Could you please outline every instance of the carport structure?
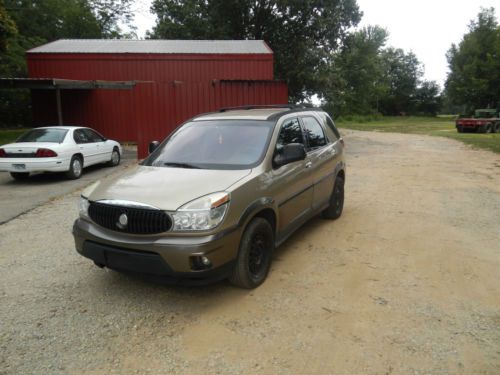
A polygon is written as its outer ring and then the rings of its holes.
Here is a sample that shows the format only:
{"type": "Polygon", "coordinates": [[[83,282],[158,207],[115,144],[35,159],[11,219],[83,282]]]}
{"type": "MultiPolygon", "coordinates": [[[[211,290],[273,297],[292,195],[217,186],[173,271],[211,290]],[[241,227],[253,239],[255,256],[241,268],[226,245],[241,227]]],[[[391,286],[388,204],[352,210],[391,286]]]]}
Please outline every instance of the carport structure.
{"type": "Polygon", "coordinates": [[[283,104],[288,102],[288,91],[285,83],[273,80],[273,53],[264,41],[256,40],[80,40],[60,40],[27,51],[29,78],[25,84],[41,85],[32,88],[33,117],[36,125],[61,123],[93,127],[110,138],[125,142],[137,142],[140,159],[147,154],[147,146],[150,141],[163,139],[182,122],[195,115],[225,107],[244,105],[283,104]]]}
{"type": "Polygon", "coordinates": [[[19,89],[42,90],[55,90],[57,118],[58,125],[64,125],[61,97],[61,90],[84,90],[107,89],[131,89],[135,86],[135,82],[131,81],[126,82],[114,81],[89,81],[62,79],[25,78],[0,78],[0,89],[19,89]]]}

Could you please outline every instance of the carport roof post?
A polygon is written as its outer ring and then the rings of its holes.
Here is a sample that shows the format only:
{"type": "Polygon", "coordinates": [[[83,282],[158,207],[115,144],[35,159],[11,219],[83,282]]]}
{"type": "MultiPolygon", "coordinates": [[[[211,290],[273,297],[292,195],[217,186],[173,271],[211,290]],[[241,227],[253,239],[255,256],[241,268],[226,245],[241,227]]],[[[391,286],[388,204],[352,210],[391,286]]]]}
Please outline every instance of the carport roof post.
{"type": "Polygon", "coordinates": [[[63,125],[61,94],[61,89],[82,89],[86,90],[101,89],[133,89],[136,83],[135,81],[122,81],[78,80],[74,80],[51,78],[0,78],[0,89],[47,89],[56,91],[56,99],[58,122],[59,125],[63,125]]]}

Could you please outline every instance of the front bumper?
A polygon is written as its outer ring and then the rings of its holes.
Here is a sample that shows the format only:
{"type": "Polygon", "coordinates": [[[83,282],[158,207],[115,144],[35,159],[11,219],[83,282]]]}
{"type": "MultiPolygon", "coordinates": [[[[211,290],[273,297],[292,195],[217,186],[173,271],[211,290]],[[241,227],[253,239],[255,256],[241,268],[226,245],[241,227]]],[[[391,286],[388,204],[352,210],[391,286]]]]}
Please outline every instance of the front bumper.
{"type": "Polygon", "coordinates": [[[178,279],[188,283],[201,283],[219,280],[227,277],[231,271],[238,251],[241,232],[238,228],[216,236],[189,237],[141,236],[125,234],[108,230],[85,220],[79,219],[74,222],[73,231],[76,249],[81,255],[93,260],[96,264],[120,271],[134,272],[163,278],[178,279]],[[192,270],[192,256],[205,256],[211,261],[211,267],[204,270],[192,270]]]}
{"type": "Polygon", "coordinates": [[[69,160],[58,158],[40,158],[40,160],[34,160],[30,158],[0,158],[0,171],[13,172],[56,172],[67,171],[69,168],[69,160]]]}

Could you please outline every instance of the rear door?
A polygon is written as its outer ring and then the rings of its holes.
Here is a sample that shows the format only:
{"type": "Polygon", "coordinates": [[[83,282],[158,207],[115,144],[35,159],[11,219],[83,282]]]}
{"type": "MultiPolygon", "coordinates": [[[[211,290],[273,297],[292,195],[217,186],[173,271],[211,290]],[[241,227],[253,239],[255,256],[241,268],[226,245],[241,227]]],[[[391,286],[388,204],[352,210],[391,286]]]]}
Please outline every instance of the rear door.
{"type": "Polygon", "coordinates": [[[84,128],[79,128],[81,129],[76,129],[73,133],[73,137],[78,146],[80,151],[84,158],[84,166],[87,166],[98,163],[99,161],[98,151],[96,143],[93,138],[89,136],[89,135],[84,128]]]}
{"type": "MultiPolygon", "coordinates": [[[[275,196],[279,211],[279,218],[278,229],[281,237],[285,237],[289,233],[295,229],[300,223],[300,219],[306,215],[311,209],[313,191],[309,160],[306,159],[288,164],[272,170],[273,194],[275,196]]],[[[274,152],[277,153],[285,144],[296,143],[304,144],[304,136],[299,119],[296,117],[283,120],[276,143],[274,152]]]]}
{"type": "Polygon", "coordinates": [[[321,124],[317,117],[314,116],[314,111],[309,114],[301,117],[307,142],[307,152],[309,159],[312,164],[311,169],[313,189],[313,197],[312,208],[315,209],[326,205],[329,201],[333,188],[335,173],[336,161],[339,156],[334,140],[327,136],[325,129],[321,124]]]}

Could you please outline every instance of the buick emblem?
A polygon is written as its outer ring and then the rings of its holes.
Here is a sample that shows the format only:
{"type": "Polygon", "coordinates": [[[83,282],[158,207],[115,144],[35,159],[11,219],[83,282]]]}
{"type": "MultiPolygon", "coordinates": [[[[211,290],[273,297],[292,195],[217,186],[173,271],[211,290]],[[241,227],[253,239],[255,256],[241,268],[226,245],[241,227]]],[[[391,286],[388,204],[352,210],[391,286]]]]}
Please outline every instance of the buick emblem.
{"type": "Polygon", "coordinates": [[[126,214],[124,213],[119,216],[118,221],[116,224],[118,228],[123,229],[127,226],[128,222],[128,218],[126,214]]]}

